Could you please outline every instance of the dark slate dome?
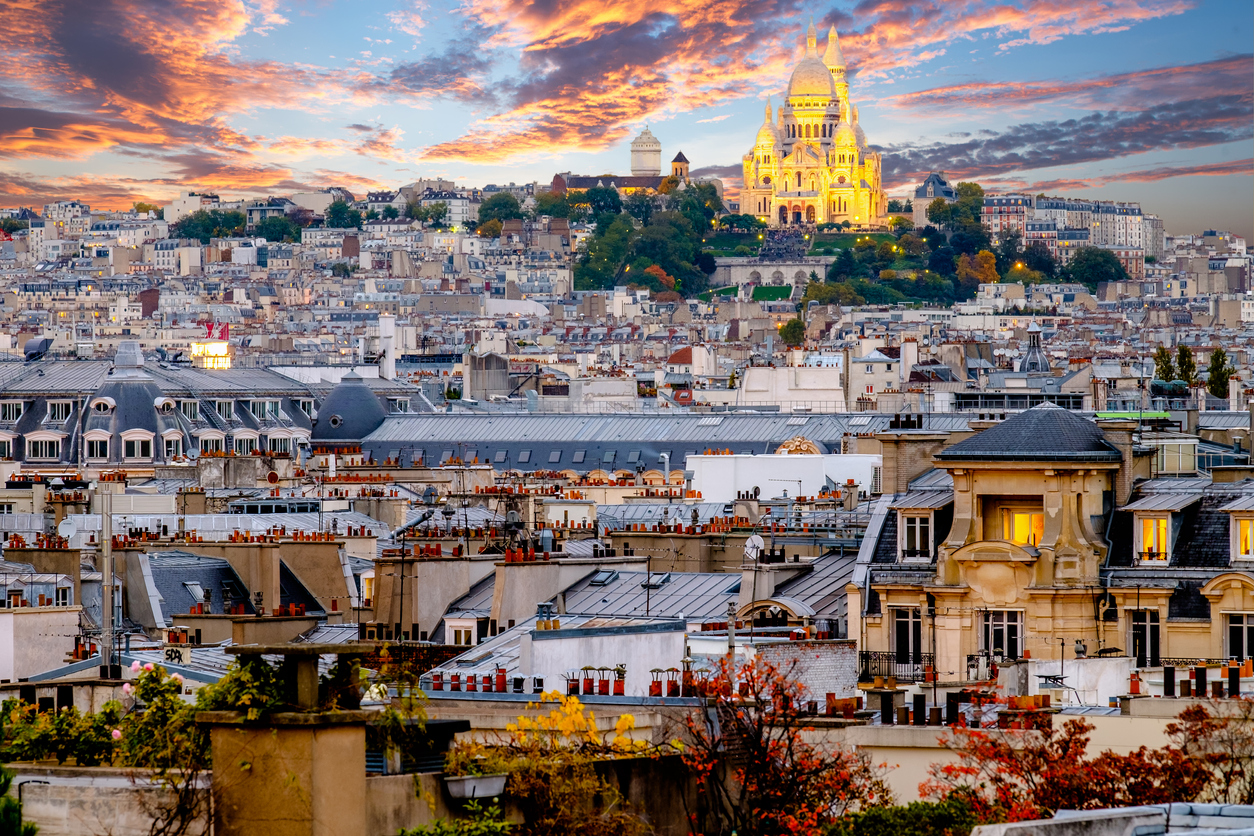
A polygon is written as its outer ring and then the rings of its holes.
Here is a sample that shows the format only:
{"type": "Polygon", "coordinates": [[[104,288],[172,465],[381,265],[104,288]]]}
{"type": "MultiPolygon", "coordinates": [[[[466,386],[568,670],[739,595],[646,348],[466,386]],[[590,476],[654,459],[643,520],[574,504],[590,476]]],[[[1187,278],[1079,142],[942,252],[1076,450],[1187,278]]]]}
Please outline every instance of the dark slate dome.
{"type": "Polygon", "coordinates": [[[312,441],[341,442],[360,441],[382,425],[386,417],[386,411],[358,373],[350,371],[330,393],[318,409],[318,415],[312,430],[312,441]]]}
{"type": "Polygon", "coordinates": [[[1122,457],[1118,449],[1107,441],[1101,429],[1094,422],[1047,402],[1013,416],[990,428],[945,449],[935,457],[942,462],[959,461],[1120,461],[1122,457]]]}

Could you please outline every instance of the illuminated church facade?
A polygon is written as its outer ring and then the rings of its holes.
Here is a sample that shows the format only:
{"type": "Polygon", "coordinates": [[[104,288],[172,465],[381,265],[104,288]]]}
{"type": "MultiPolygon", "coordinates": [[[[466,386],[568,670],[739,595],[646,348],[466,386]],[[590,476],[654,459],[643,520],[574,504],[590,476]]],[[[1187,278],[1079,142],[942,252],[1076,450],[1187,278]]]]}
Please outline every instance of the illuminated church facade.
{"type": "Polygon", "coordinates": [[[880,223],[886,211],[886,199],[881,184],[881,157],[868,149],[864,133],[858,123],[858,110],[850,102],[845,62],[835,27],[831,28],[823,57],[818,56],[816,31],[812,22],[807,33],[806,52],[792,72],[785,102],[775,113],[768,98],[764,120],[751,151],[743,156],[743,186],[740,197],[740,212],[754,215],[774,226],[848,222],[856,228],[880,223]]]}

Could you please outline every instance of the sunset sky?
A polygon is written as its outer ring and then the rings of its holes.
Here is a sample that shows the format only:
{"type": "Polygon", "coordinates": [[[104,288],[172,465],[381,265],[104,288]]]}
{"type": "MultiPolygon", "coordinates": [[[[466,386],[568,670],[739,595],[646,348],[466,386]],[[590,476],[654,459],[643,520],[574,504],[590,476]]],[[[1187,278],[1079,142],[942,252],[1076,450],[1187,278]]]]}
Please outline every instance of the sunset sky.
{"type": "Polygon", "coordinates": [[[901,194],[932,169],[988,187],[1139,201],[1178,234],[1219,226],[1254,239],[1254,5],[1248,0],[1069,0],[999,3],[964,0],[869,0],[855,5],[711,0],[511,0],[453,5],[402,0],[0,0],[4,23],[0,93],[0,208],[77,197],[103,208],[174,197],[181,190],[213,190],[228,198],[342,185],[356,193],[442,175],[467,185],[550,180],[556,171],[594,174],[629,171],[628,142],[647,123],[662,142],[665,161],[682,149],[696,172],[717,173],[734,192],[741,155],[753,144],[767,94],[778,104],[812,15],[823,41],[830,23],[838,27],[866,137],[883,155],[888,194],[901,194]]]}

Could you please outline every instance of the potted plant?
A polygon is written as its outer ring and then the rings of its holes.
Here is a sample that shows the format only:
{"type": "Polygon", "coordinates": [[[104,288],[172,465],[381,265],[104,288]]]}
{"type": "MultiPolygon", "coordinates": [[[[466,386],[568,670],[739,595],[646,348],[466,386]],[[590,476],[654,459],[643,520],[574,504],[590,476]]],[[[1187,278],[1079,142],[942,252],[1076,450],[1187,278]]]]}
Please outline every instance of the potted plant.
{"type": "Polygon", "coordinates": [[[506,752],[501,747],[488,747],[476,741],[455,745],[446,756],[444,780],[450,796],[456,799],[473,799],[499,796],[503,793],[509,774],[511,762],[506,752]]]}

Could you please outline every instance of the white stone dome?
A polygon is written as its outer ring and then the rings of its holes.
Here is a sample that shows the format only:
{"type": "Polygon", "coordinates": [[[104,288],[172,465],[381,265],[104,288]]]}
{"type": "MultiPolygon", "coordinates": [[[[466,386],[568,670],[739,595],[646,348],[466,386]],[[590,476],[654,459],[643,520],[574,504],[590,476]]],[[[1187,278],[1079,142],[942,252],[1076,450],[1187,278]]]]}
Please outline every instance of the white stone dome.
{"type": "Polygon", "coordinates": [[[823,62],[808,53],[797,65],[792,74],[789,85],[788,94],[790,98],[808,96],[820,97],[829,99],[835,97],[835,89],[831,73],[823,62]]]}
{"type": "Polygon", "coordinates": [[[854,128],[846,121],[841,121],[838,126],[835,135],[835,144],[842,146],[852,146],[857,144],[857,137],[854,128]]]}

